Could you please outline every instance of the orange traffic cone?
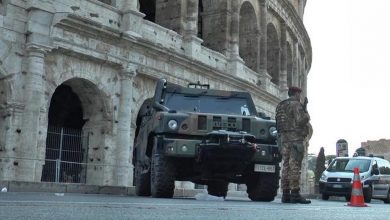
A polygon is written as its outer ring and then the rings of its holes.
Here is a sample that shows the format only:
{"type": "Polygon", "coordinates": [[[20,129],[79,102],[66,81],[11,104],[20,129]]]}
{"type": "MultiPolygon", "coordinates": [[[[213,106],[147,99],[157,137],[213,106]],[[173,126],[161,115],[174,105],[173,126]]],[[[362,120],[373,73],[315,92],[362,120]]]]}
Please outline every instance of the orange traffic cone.
{"type": "Polygon", "coordinates": [[[349,204],[348,202],[348,206],[363,207],[367,207],[367,206],[364,202],[364,198],[363,194],[362,185],[361,180],[360,182],[359,168],[355,167],[354,170],[354,174],[352,187],[351,198],[349,204]]]}

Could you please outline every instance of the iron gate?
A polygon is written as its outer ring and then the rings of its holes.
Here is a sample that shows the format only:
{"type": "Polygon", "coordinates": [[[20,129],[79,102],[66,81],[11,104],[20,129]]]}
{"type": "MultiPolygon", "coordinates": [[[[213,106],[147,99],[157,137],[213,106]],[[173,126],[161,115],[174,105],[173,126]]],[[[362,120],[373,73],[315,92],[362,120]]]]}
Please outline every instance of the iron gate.
{"type": "Polygon", "coordinates": [[[88,142],[89,138],[88,135],[83,134],[82,130],[67,128],[62,128],[50,126],[48,128],[46,143],[46,149],[45,164],[42,171],[42,177],[41,181],[50,182],[61,182],[82,183],[86,183],[87,159],[88,142]]]}

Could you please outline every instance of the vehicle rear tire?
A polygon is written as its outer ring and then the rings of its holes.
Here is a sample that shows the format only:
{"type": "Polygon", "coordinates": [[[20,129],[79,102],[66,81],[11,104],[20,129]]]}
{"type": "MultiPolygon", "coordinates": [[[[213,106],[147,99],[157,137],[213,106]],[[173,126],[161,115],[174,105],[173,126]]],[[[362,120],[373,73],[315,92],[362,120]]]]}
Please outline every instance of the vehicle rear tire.
{"type": "Polygon", "coordinates": [[[208,189],[208,194],[213,195],[211,196],[224,197],[224,199],[227,195],[228,189],[228,182],[220,180],[221,181],[210,181],[208,184],[207,191],[208,189]]]}
{"type": "Polygon", "coordinates": [[[135,174],[134,173],[135,180],[134,178],[135,186],[135,192],[137,196],[149,196],[151,195],[150,178],[150,171],[146,172],[143,172],[143,170],[139,163],[136,160],[135,163],[135,170],[134,168],[135,174]]]}
{"type": "Polygon", "coordinates": [[[159,198],[172,198],[174,193],[174,189],[175,173],[173,162],[169,158],[164,155],[157,152],[157,146],[154,146],[152,153],[151,170],[151,174],[150,178],[151,182],[151,193],[152,197],[159,198]]]}
{"type": "Polygon", "coordinates": [[[329,196],[330,197],[328,194],[322,193],[321,197],[323,201],[324,200],[329,200],[329,196]]]}
{"type": "MultiPolygon", "coordinates": [[[[280,168],[278,164],[275,164],[275,173],[259,173],[252,171],[248,172],[250,173],[248,177],[247,178],[247,184],[246,182],[248,197],[253,201],[266,201],[268,202],[273,201],[277,194],[277,191],[279,187],[280,172],[280,168]]],[[[253,168],[253,166],[250,167],[253,168]]]]}
{"type": "Polygon", "coordinates": [[[372,198],[372,187],[370,186],[365,190],[363,190],[364,200],[366,203],[370,203],[372,198]]]}

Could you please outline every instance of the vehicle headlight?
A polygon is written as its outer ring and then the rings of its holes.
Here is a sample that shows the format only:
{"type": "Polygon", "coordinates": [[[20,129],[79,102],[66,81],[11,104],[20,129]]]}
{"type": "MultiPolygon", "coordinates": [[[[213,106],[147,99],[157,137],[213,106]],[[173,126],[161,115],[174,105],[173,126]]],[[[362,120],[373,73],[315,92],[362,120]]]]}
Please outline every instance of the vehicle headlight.
{"type": "Polygon", "coordinates": [[[327,178],[328,177],[324,174],[322,174],[320,178],[320,181],[326,182],[327,178]]]}
{"type": "Polygon", "coordinates": [[[278,136],[277,135],[277,131],[276,127],[270,127],[269,130],[270,135],[274,137],[278,136]]]}
{"type": "Polygon", "coordinates": [[[176,130],[178,126],[177,121],[175,120],[169,120],[168,125],[169,128],[173,130],[176,130]]]}

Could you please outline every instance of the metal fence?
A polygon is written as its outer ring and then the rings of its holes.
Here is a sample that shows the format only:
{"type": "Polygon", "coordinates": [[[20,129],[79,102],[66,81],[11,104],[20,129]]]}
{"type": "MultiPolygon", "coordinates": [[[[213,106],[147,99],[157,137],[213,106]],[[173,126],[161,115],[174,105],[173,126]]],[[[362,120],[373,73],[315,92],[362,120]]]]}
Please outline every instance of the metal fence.
{"type": "Polygon", "coordinates": [[[45,164],[43,168],[41,181],[50,182],[61,182],[84,183],[86,182],[87,161],[88,139],[88,135],[84,135],[81,130],[66,128],[60,128],[52,126],[48,128],[46,144],[46,149],[45,164]]]}

